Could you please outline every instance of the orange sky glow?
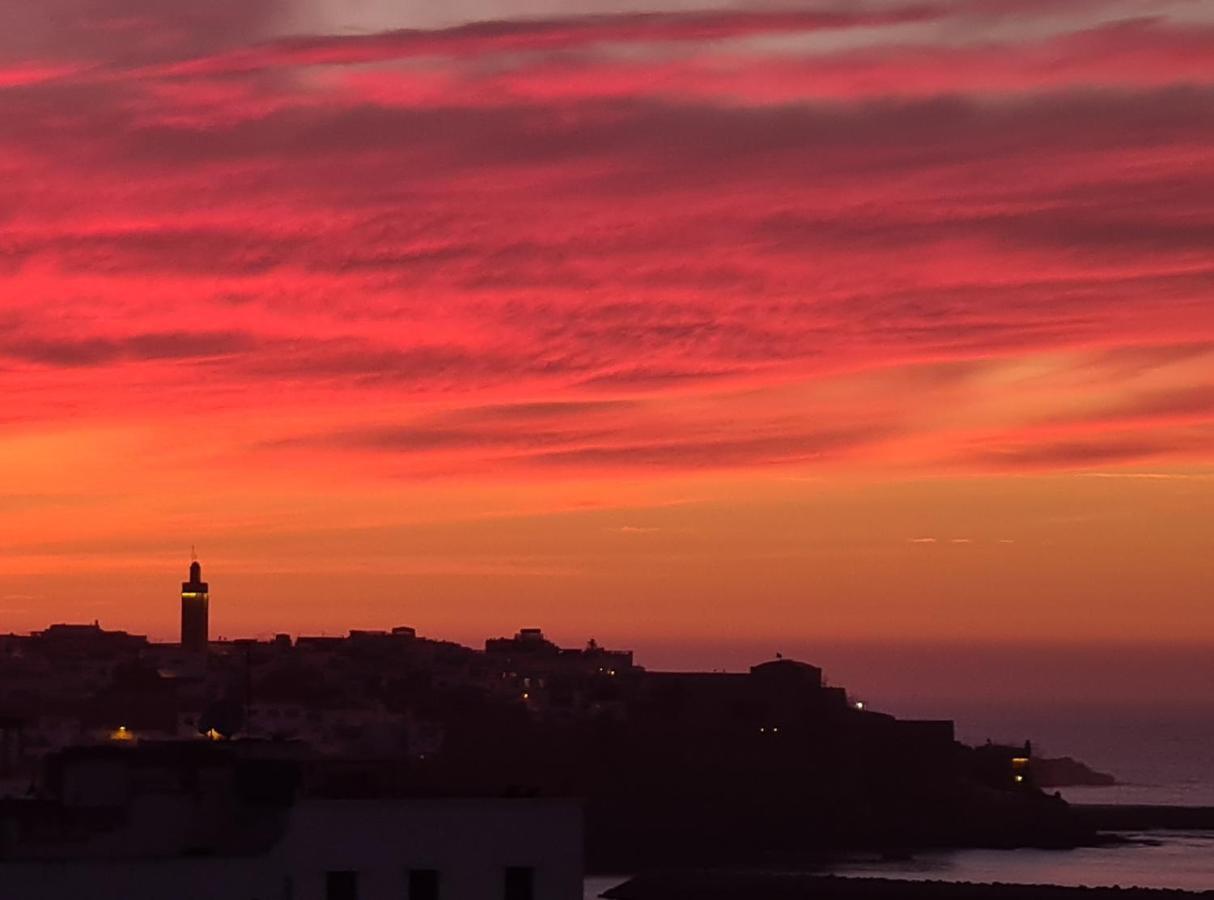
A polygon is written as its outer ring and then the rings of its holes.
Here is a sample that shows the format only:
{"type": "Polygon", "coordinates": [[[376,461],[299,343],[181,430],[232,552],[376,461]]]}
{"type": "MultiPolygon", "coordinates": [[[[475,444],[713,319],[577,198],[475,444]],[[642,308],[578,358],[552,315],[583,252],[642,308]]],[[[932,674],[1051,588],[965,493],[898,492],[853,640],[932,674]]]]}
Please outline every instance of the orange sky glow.
{"type": "Polygon", "coordinates": [[[92,621],[172,639],[177,589],[194,543],[213,587],[212,627],[225,636],[415,625],[422,633],[472,642],[534,624],[563,640],[636,646],[666,665],[742,664],[739,648],[810,654],[853,643],[1206,646],[1214,623],[1214,17],[1203,3],[1003,0],[730,6],[668,2],[641,14],[604,0],[434,4],[52,0],[0,7],[0,631],[28,631],[54,621],[92,621]]]}

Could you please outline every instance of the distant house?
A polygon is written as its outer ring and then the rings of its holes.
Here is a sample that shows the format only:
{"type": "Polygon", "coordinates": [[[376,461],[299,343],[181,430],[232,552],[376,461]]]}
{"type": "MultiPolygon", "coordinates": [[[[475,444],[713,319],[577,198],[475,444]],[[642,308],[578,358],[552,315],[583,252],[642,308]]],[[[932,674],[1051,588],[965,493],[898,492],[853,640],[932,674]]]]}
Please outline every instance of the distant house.
{"type": "Polygon", "coordinates": [[[972,752],[971,773],[975,780],[989,787],[1001,790],[1030,790],[1036,787],[1032,766],[1032,748],[1029,742],[1019,746],[992,743],[988,741],[985,745],[975,747],[972,752]]]}
{"type": "Polygon", "coordinates": [[[824,686],[821,668],[785,658],[754,665],[747,673],[705,672],[648,672],[641,693],[641,713],[665,728],[725,734],[777,734],[795,729],[815,731],[826,721],[837,720],[847,712],[846,694],[840,689],[824,686]]]}

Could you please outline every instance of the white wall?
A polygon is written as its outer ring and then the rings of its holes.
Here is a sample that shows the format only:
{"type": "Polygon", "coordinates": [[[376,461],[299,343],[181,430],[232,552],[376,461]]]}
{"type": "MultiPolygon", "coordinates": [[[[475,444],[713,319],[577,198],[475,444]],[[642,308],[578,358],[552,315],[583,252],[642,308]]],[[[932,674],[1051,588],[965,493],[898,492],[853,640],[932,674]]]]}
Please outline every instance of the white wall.
{"type": "Polygon", "coordinates": [[[533,866],[535,870],[535,900],[574,900],[581,896],[582,862],[582,834],[580,812],[573,802],[533,800],[436,799],[387,804],[381,801],[311,801],[299,807],[281,847],[287,868],[296,875],[295,900],[324,900],[324,873],[329,870],[359,870],[360,900],[402,900],[405,896],[406,871],[410,868],[440,869],[442,900],[494,900],[501,897],[506,866],[533,866]]]}
{"type": "Polygon", "coordinates": [[[293,811],[284,839],[265,856],[245,858],[138,860],[115,862],[60,861],[33,863],[0,863],[0,900],[237,900],[284,900],[283,885],[287,875],[292,879],[294,900],[325,900],[325,873],[331,870],[359,871],[359,900],[406,900],[407,871],[411,868],[440,869],[441,900],[497,900],[502,897],[504,870],[508,865],[535,867],[535,900],[577,900],[581,897],[582,835],[580,811],[573,802],[518,799],[421,799],[396,801],[301,801],[293,811]]]}

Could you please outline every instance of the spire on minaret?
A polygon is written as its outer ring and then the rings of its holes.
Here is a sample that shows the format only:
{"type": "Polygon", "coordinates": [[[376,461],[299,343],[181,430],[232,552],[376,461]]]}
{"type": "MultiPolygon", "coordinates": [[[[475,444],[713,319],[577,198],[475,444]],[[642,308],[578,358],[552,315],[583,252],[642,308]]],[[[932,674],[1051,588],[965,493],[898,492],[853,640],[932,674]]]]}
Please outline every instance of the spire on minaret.
{"type": "Polygon", "coordinates": [[[181,604],[181,647],[188,651],[205,653],[209,645],[209,587],[202,579],[200,563],[192,550],[193,559],[189,568],[189,580],[182,583],[181,604]]]}

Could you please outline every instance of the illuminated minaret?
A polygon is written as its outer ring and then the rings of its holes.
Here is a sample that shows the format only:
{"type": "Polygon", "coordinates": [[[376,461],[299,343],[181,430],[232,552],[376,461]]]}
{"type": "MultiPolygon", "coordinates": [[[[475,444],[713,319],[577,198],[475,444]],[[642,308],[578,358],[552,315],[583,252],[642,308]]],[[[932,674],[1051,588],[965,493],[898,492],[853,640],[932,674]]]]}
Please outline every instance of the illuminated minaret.
{"type": "Polygon", "coordinates": [[[209,644],[209,602],[208,585],[201,580],[201,565],[196,559],[191,564],[189,581],[182,583],[181,604],[181,645],[183,650],[195,652],[206,652],[209,644]]]}

